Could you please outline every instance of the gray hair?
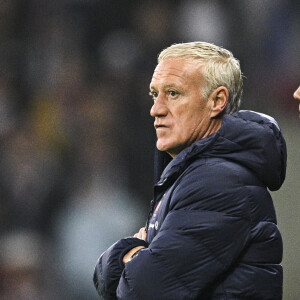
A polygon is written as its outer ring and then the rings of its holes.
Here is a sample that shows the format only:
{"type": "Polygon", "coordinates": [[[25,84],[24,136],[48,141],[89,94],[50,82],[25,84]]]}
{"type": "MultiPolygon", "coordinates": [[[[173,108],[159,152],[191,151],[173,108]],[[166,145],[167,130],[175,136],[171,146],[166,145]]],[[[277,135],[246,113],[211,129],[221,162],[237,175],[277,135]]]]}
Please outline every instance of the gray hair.
{"type": "Polygon", "coordinates": [[[195,59],[203,66],[203,74],[206,84],[202,91],[203,96],[206,100],[212,92],[219,86],[225,86],[229,92],[229,98],[228,103],[224,111],[225,114],[231,114],[239,109],[243,88],[243,80],[239,61],[235,58],[231,52],[223,48],[210,43],[202,42],[191,42],[189,43],[181,43],[172,45],[161,52],[158,57],[158,63],[167,58],[176,58],[181,57],[195,59]]]}

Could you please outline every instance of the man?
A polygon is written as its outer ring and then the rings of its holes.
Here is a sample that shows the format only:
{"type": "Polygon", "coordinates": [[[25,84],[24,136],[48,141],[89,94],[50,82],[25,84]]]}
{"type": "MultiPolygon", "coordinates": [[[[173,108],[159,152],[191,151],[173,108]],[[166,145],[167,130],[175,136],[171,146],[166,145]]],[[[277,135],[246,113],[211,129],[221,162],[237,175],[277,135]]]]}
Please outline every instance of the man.
{"type": "Polygon", "coordinates": [[[158,152],[156,164],[160,177],[154,188],[154,198],[146,227],[141,229],[134,237],[128,237],[117,242],[101,255],[94,272],[94,283],[100,295],[105,299],[173,300],[180,299],[282,299],[282,239],[276,224],[274,207],[268,190],[278,190],[285,178],[286,158],[285,142],[276,121],[269,116],[249,111],[238,111],[242,92],[242,77],[239,63],[229,51],[208,43],[194,42],[173,45],[160,53],[150,86],[150,92],[154,101],[151,111],[157,135],[157,146],[158,152]]]}

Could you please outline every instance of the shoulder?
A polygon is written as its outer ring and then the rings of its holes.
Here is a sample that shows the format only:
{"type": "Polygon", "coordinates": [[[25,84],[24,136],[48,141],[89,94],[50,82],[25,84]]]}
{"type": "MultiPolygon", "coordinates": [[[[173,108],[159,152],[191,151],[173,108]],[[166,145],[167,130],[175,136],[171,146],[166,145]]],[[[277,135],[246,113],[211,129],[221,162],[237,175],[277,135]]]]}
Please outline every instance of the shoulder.
{"type": "Polygon", "coordinates": [[[249,170],[234,162],[220,158],[200,158],[191,163],[177,181],[173,194],[172,201],[175,209],[199,209],[217,211],[233,214],[245,214],[248,206],[248,200],[249,194],[247,188],[248,185],[259,185],[261,184],[249,170]]]}
{"type": "Polygon", "coordinates": [[[188,187],[188,189],[192,188],[201,189],[213,192],[214,191],[221,191],[226,192],[225,187],[230,187],[234,188],[246,184],[246,182],[251,180],[256,182],[256,184],[260,184],[255,178],[254,174],[248,169],[242,165],[236,162],[227,159],[221,158],[200,158],[192,162],[181,175],[178,181],[178,188],[188,187]]]}

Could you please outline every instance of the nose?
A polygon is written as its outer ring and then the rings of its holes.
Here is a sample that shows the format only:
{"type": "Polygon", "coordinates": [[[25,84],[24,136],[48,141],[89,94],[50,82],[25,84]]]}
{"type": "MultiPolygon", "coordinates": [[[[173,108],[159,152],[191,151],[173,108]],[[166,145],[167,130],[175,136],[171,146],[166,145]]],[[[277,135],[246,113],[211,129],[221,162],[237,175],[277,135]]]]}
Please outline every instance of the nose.
{"type": "Polygon", "coordinates": [[[152,107],[151,106],[150,115],[153,117],[162,117],[167,115],[168,113],[168,109],[166,104],[162,96],[159,95],[156,99],[152,107]]]}
{"type": "Polygon", "coordinates": [[[300,102],[300,85],[296,91],[295,91],[293,95],[295,99],[299,100],[300,102]]]}

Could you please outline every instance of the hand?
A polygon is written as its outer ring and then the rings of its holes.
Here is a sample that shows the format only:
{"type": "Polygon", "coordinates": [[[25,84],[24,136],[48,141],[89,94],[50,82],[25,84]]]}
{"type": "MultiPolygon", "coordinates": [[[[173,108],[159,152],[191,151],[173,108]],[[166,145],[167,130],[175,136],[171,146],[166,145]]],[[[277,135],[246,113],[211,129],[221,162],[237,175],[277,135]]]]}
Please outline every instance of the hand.
{"type": "Polygon", "coordinates": [[[141,239],[145,241],[146,240],[146,236],[147,234],[145,228],[146,227],[141,227],[143,228],[140,228],[139,232],[134,235],[134,237],[141,239]]]}
{"type": "MultiPolygon", "coordinates": [[[[131,260],[132,255],[141,249],[146,248],[142,246],[139,246],[132,249],[125,254],[123,258],[123,263],[125,264],[129,261],[131,260]]],[[[145,227],[141,227],[138,233],[134,234],[134,237],[141,239],[145,241],[146,239],[146,232],[145,227]]]]}
{"type": "Polygon", "coordinates": [[[123,259],[123,263],[125,264],[130,261],[133,255],[138,251],[145,248],[144,246],[138,246],[134,248],[133,248],[128,252],[124,255],[123,259]]]}

